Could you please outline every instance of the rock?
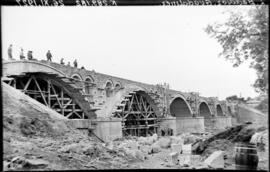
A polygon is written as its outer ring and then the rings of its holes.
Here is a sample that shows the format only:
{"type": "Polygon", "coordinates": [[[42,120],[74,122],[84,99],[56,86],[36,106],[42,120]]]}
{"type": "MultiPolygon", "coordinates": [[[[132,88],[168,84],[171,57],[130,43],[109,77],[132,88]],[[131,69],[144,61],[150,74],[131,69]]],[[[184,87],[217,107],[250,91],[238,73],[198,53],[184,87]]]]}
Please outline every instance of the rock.
{"type": "Polygon", "coordinates": [[[28,162],[24,165],[31,168],[44,168],[48,166],[49,164],[50,163],[46,161],[41,159],[27,159],[26,161],[28,162]]]}
{"type": "Polygon", "coordinates": [[[155,141],[156,140],[152,137],[146,137],[145,144],[148,145],[152,145],[155,141]]]}
{"type": "Polygon", "coordinates": [[[179,160],[179,165],[185,167],[193,167],[201,163],[200,161],[201,157],[200,155],[196,155],[184,154],[180,154],[178,158],[179,160]]]}
{"type": "Polygon", "coordinates": [[[58,152],[69,153],[70,152],[74,153],[78,153],[81,152],[81,151],[83,147],[82,145],[75,143],[72,144],[63,146],[63,147],[58,150],[58,152]]]}
{"type": "Polygon", "coordinates": [[[210,155],[204,162],[206,164],[210,167],[217,169],[218,168],[224,168],[224,152],[222,151],[216,151],[210,155]]]}
{"type": "Polygon", "coordinates": [[[145,146],[140,146],[139,149],[140,150],[144,153],[147,154],[151,154],[152,152],[152,147],[148,145],[143,145],[145,146]]]}
{"type": "Polygon", "coordinates": [[[174,152],[169,154],[170,160],[171,163],[177,165],[179,161],[178,159],[179,153],[178,152],[174,152]]]}
{"type": "Polygon", "coordinates": [[[108,145],[105,146],[110,150],[114,150],[115,149],[115,145],[114,147],[113,143],[110,142],[108,145]]]}
{"type": "Polygon", "coordinates": [[[182,144],[171,144],[171,148],[172,152],[178,152],[180,154],[182,151],[182,144]]]}
{"type": "Polygon", "coordinates": [[[137,142],[133,141],[128,141],[126,145],[128,149],[129,148],[134,149],[138,149],[139,145],[137,142]]]}
{"type": "Polygon", "coordinates": [[[155,143],[158,139],[158,135],[156,133],[152,135],[153,140],[155,143]]]}
{"type": "Polygon", "coordinates": [[[171,140],[169,138],[163,137],[162,138],[158,140],[158,143],[161,148],[169,148],[171,143],[171,140]]]}
{"type": "Polygon", "coordinates": [[[142,152],[138,150],[135,150],[135,157],[138,159],[142,160],[142,161],[146,159],[146,155],[142,152]]]}
{"type": "Polygon", "coordinates": [[[209,169],[209,166],[208,165],[204,163],[201,163],[193,167],[196,169],[209,169]]]}
{"type": "Polygon", "coordinates": [[[188,144],[186,145],[182,145],[182,153],[185,154],[192,154],[192,144],[188,144]]]}
{"type": "Polygon", "coordinates": [[[18,157],[14,157],[8,165],[7,163],[7,168],[10,169],[15,169],[13,170],[17,169],[20,169],[24,167],[27,162],[25,158],[21,156],[16,156],[18,157]]]}
{"type": "Polygon", "coordinates": [[[171,144],[179,144],[183,145],[184,141],[183,140],[180,136],[173,136],[169,137],[171,138],[171,144]]]}
{"type": "Polygon", "coordinates": [[[189,133],[183,133],[185,134],[181,134],[180,136],[183,140],[185,145],[186,144],[190,144],[195,142],[200,138],[197,136],[193,135],[189,133]]]}
{"type": "Polygon", "coordinates": [[[154,143],[151,147],[151,153],[157,153],[161,151],[161,149],[158,143],[154,143]]]}
{"type": "Polygon", "coordinates": [[[5,161],[3,161],[3,171],[7,171],[8,169],[9,162],[5,161]]]}
{"type": "Polygon", "coordinates": [[[81,150],[83,154],[90,156],[91,158],[95,158],[99,156],[102,152],[101,148],[96,145],[90,145],[86,147],[85,147],[81,150]]]}
{"type": "Polygon", "coordinates": [[[189,167],[191,163],[191,155],[187,154],[180,154],[178,158],[179,164],[180,166],[185,167],[189,167]]]}
{"type": "Polygon", "coordinates": [[[138,139],[138,143],[142,145],[145,145],[146,139],[145,137],[139,137],[138,139]]]}
{"type": "Polygon", "coordinates": [[[131,158],[136,158],[136,151],[135,150],[125,149],[124,150],[127,155],[133,157],[131,158]]]}
{"type": "Polygon", "coordinates": [[[199,140],[197,141],[193,143],[192,143],[191,147],[192,151],[192,153],[196,154],[196,151],[203,141],[201,140],[199,140]]]}

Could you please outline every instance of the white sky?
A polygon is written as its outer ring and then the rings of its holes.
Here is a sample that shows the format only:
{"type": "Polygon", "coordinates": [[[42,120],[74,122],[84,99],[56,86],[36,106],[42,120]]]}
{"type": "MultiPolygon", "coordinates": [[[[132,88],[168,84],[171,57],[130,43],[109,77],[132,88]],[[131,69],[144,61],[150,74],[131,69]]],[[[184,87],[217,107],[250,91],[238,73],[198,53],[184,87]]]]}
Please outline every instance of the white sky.
{"type": "Polygon", "coordinates": [[[202,30],[208,23],[224,19],[222,13],[223,9],[250,8],[242,6],[162,6],[140,7],[2,7],[2,49],[4,59],[7,59],[7,49],[9,44],[13,44],[13,54],[18,60],[20,47],[24,48],[25,55],[28,50],[32,50],[35,59],[46,59],[45,55],[48,49],[52,51],[53,61],[59,62],[62,57],[71,62],[77,57],[79,67],[83,66],[87,69],[102,73],[151,84],[165,82],[169,83],[172,89],[183,91],[195,91],[200,92],[202,96],[217,96],[222,100],[228,96],[240,94],[244,97],[253,97],[257,95],[251,86],[256,78],[255,70],[248,68],[248,62],[237,68],[233,68],[230,62],[217,56],[221,49],[218,43],[202,30]]]}

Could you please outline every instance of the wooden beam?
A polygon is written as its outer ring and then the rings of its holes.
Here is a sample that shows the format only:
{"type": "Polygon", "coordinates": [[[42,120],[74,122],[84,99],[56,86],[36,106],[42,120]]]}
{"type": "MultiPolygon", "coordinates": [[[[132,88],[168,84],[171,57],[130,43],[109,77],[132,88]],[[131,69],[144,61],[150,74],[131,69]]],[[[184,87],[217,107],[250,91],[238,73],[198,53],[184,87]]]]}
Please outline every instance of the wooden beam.
{"type": "Polygon", "coordinates": [[[19,83],[22,88],[22,90],[25,86],[22,81],[23,80],[19,79],[19,83]]]}
{"type": "MultiPolygon", "coordinates": [[[[56,93],[56,91],[54,87],[52,83],[51,86],[51,87],[55,95],[59,95],[56,93]]],[[[55,97],[60,107],[62,108],[62,104],[60,102],[58,98],[58,96],[55,97]]],[[[51,98],[52,98],[52,97],[51,96],[51,98]]]]}
{"type": "Polygon", "coordinates": [[[47,84],[48,98],[48,106],[51,107],[51,95],[50,91],[51,89],[51,85],[50,80],[47,80],[47,84]]]}
{"type": "Polygon", "coordinates": [[[82,118],[81,114],[80,116],[75,110],[74,113],[75,114],[80,118],[82,118]]]}
{"type": "Polygon", "coordinates": [[[134,97],[134,95],[133,95],[130,102],[129,101],[129,105],[128,110],[130,111],[133,103],[134,97]]]}
{"type": "Polygon", "coordinates": [[[32,75],[28,80],[23,90],[26,91],[29,85],[32,80],[32,75]]]}
{"type": "Polygon", "coordinates": [[[14,87],[16,90],[17,86],[17,81],[15,77],[14,79],[14,87]]]}
{"type": "Polygon", "coordinates": [[[47,107],[48,105],[48,104],[45,98],[39,85],[35,77],[33,77],[34,81],[35,82],[38,89],[41,95],[43,100],[47,107]]]}
{"type": "Polygon", "coordinates": [[[71,98],[67,103],[68,104],[63,105],[63,108],[65,108],[69,105],[71,104],[72,100],[71,98]]]}
{"type": "Polygon", "coordinates": [[[61,89],[61,94],[60,92],[61,96],[61,103],[62,107],[61,105],[62,113],[63,116],[64,114],[64,109],[66,108],[63,108],[63,99],[64,97],[63,96],[64,92],[63,94],[63,89],[61,89]]]}
{"type": "Polygon", "coordinates": [[[141,111],[142,109],[138,99],[137,94],[133,95],[135,96],[135,101],[136,99],[138,109],[141,111]]]}

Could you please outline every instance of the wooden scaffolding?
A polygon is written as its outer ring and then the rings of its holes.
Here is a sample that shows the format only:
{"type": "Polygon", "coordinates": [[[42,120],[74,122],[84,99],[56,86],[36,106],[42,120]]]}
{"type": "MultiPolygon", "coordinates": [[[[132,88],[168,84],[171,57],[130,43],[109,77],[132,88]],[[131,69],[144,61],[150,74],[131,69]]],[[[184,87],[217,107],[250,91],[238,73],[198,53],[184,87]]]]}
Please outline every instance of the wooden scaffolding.
{"type": "MultiPolygon", "coordinates": [[[[53,109],[64,116],[70,119],[86,119],[88,118],[83,111],[76,101],[70,95],[70,91],[69,93],[65,90],[63,85],[61,85],[53,79],[51,77],[41,76],[37,74],[27,74],[25,75],[13,76],[13,77],[5,80],[5,82],[29,96],[33,98],[43,104],[53,109]]],[[[67,82],[66,84],[71,84],[74,79],[70,78],[70,83],[67,82]]],[[[74,88],[74,92],[75,91],[81,90],[81,88],[74,88]]],[[[61,78],[68,79],[63,77],[61,78]]]]}
{"type": "Polygon", "coordinates": [[[153,104],[149,102],[149,98],[147,98],[147,94],[144,92],[138,91],[140,92],[133,92],[129,93],[118,107],[116,111],[114,116],[123,119],[122,128],[124,137],[130,135],[135,136],[144,136],[151,135],[155,133],[157,133],[158,124],[157,123],[157,117],[153,108],[153,104]]]}

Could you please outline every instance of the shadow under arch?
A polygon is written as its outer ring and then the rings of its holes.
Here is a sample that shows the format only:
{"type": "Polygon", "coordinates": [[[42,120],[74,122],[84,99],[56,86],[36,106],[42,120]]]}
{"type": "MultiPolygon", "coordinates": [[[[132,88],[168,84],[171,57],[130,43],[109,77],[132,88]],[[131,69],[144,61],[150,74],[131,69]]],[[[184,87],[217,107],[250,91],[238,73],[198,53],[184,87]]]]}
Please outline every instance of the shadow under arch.
{"type": "Polygon", "coordinates": [[[222,108],[220,104],[217,104],[216,107],[217,116],[224,116],[224,114],[222,108]]]}
{"type": "Polygon", "coordinates": [[[212,113],[210,108],[207,102],[203,101],[199,104],[198,109],[199,116],[202,116],[206,118],[211,118],[212,117],[212,113]]]}
{"type": "Polygon", "coordinates": [[[87,94],[91,94],[92,86],[91,82],[92,83],[94,83],[94,79],[90,76],[88,75],[87,77],[86,75],[85,82],[86,80],[85,85],[85,93],[87,94]]]}
{"type": "Polygon", "coordinates": [[[113,90],[114,86],[112,81],[111,80],[107,80],[105,84],[105,88],[104,88],[106,92],[106,97],[111,97],[113,93],[113,90]]]}
{"type": "Polygon", "coordinates": [[[170,112],[171,116],[178,117],[192,117],[192,112],[191,108],[189,104],[183,96],[179,96],[179,95],[173,99],[170,104],[170,112]]]}

